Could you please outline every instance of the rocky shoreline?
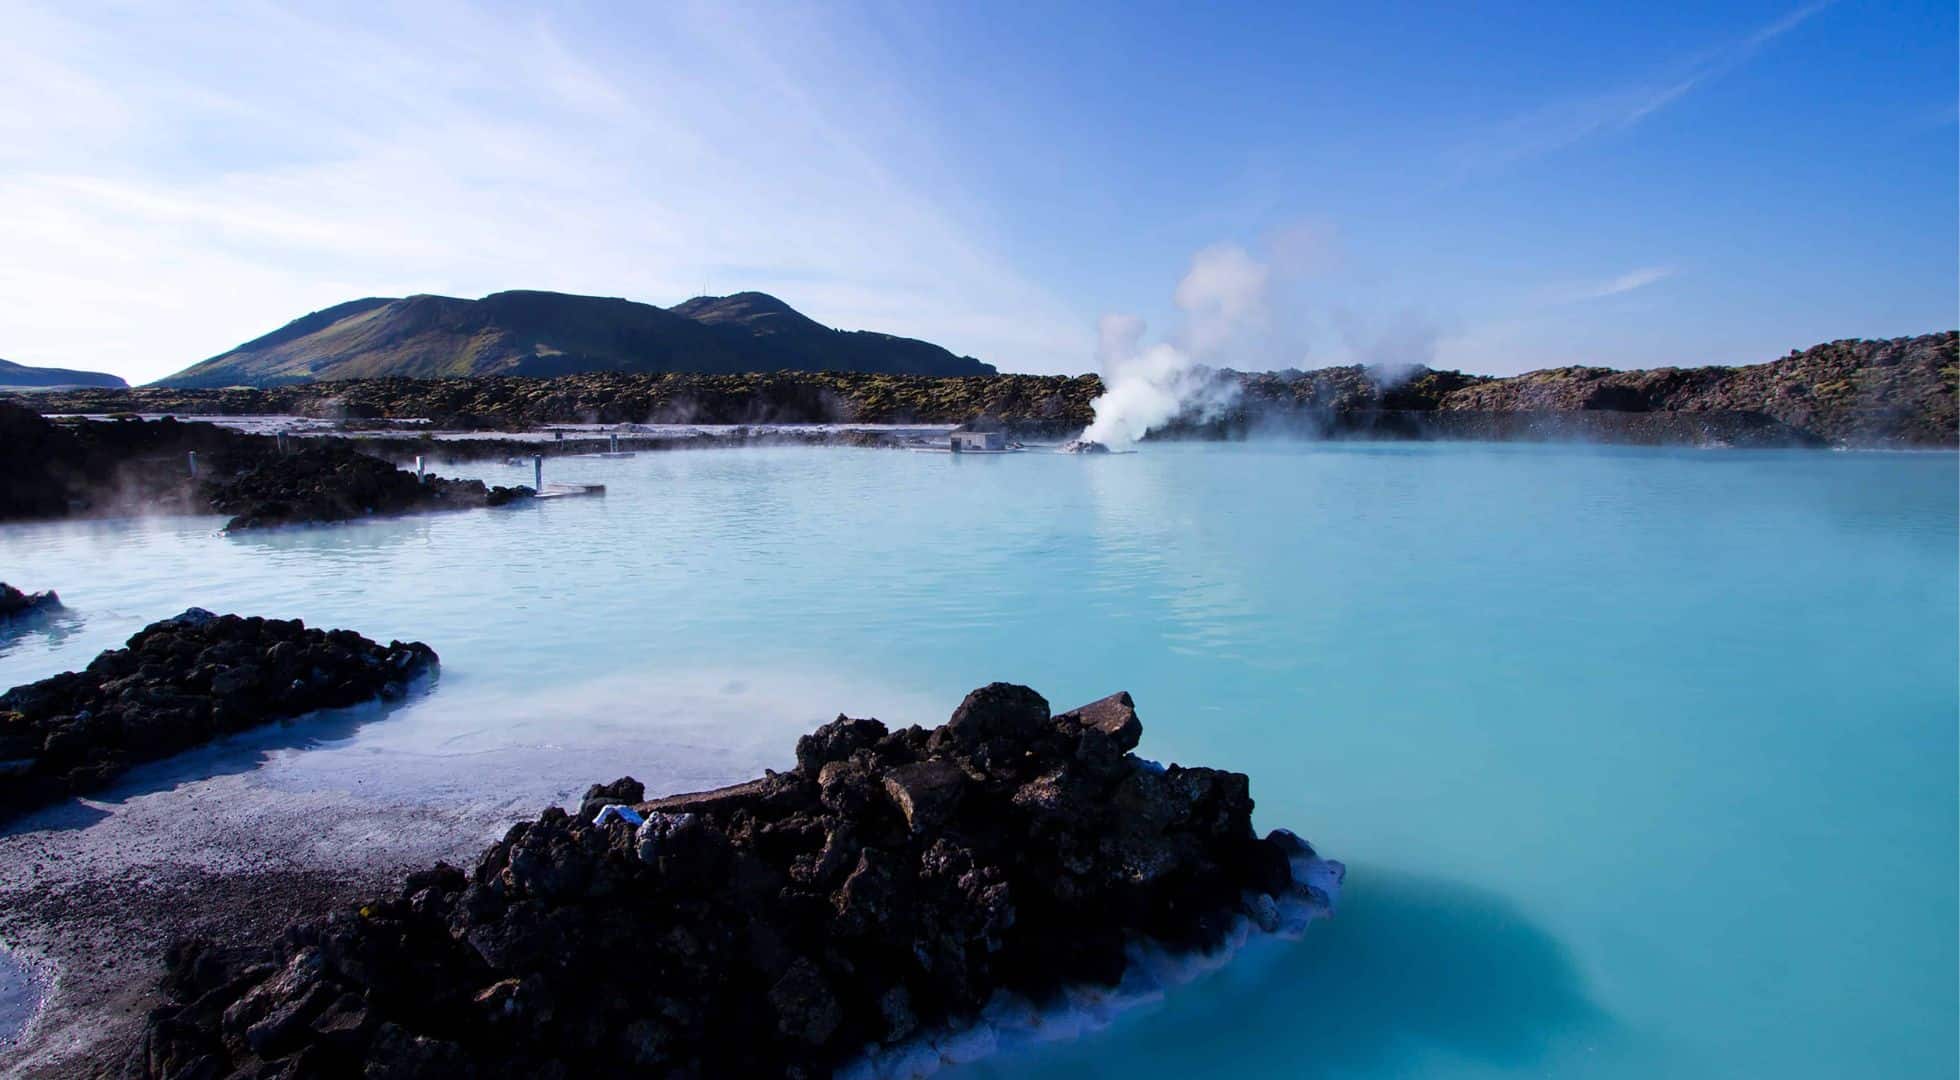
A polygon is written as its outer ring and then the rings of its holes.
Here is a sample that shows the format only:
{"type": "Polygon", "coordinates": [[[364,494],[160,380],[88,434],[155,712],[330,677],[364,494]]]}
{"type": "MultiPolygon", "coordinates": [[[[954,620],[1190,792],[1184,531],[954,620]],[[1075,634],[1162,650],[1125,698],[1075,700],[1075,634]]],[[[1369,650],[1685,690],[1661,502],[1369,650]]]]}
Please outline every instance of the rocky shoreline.
{"type": "Polygon", "coordinates": [[[1759,413],[1734,411],[1686,412],[1651,412],[1451,409],[1239,414],[1202,423],[1178,423],[1152,436],[1159,440],[1227,440],[1269,437],[1290,437],[1334,441],[1595,443],[1628,446],[1763,449],[1829,447],[1830,441],[1759,413]]]}
{"type": "Polygon", "coordinates": [[[256,950],[186,942],[172,949],[166,989],[176,1000],[154,1012],[130,1070],[146,1076],[375,1075],[569,1076],[631,1069],[673,1075],[819,1076],[870,1051],[971,1022],[998,992],[1042,1002],[1072,983],[1114,984],[1123,974],[1129,944],[1147,938],[1177,949],[1213,949],[1247,921],[1276,930],[1282,901],[1311,893],[1293,867],[1312,852],[1289,833],[1253,834],[1247,777],[1206,768],[1159,767],[1132,754],[1142,727],[1126,694],[1055,716],[1028,688],[996,683],[971,693],[945,725],[929,731],[841,717],[798,742],[796,768],[718,791],[648,800],[632,779],[593,788],[575,814],[556,808],[514,827],[467,872],[444,863],[410,877],[396,896],[298,923],[256,950]]]}
{"type": "Polygon", "coordinates": [[[152,624],[130,638],[125,648],[103,652],[82,672],[68,672],[6,691],[0,701],[0,823],[55,800],[100,789],[132,767],[271,721],[375,699],[401,697],[412,681],[437,669],[437,654],[421,642],[379,644],[350,631],[308,629],[299,621],[219,616],[196,608],[152,624]]]}
{"type": "Polygon", "coordinates": [[[213,510],[232,515],[226,526],[227,531],[306,522],[337,522],[378,514],[398,514],[501,506],[536,494],[530,486],[486,486],[481,480],[458,480],[428,475],[419,477],[380,459],[332,444],[302,445],[290,453],[278,454],[232,477],[204,484],[203,495],[213,510]]]}
{"type": "Polygon", "coordinates": [[[451,464],[499,461],[526,465],[533,456],[557,457],[599,455],[613,450],[612,435],[618,435],[617,450],[628,453],[779,447],[899,448],[906,445],[908,436],[898,433],[837,426],[740,426],[729,430],[672,432],[638,430],[623,424],[621,430],[601,435],[549,430],[529,430],[519,433],[448,433],[442,439],[409,434],[367,432],[342,436],[310,436],[316,440],[344,442],[397,460],[421,456],[430,464],[451,464]]]}
{"type": "MultiPolygon", "coordinates": [[[[1352,367],[1270,373],[1213,372],[1205,399],[1226,405],[1173,419],[1166,436],[1219,438],[1270,430],[1311,437],[1418,439],[1579,439],[1668,445],[1946,447],[1959,445],[1960,334],[1951,331],[1885,340],[1851,339],[1820,344],[1764,364],[1622,371],[1596,367],[1563,367],[1502,378],[1420,368],[1391,372],[1352,367]]],[[[837,372],[781,372],[733,375],[586,373],[545,378],[355,379],[260,388],[80,390],[18,396],[43,411],[103,414],[123,411],[188,415],[284,415],[354,421],[419,419],[446,430],[525,431],[553,423],[633,424],[1000,423],[1020,437],[1063,442],[1094,420],[1093,404],[1106,388],[1098,376],[1007,375],[946,377],[837,372]]]]}
{"type": "Polygon", "coordinates": [[[488,487],[480,481],[418,476],[337,439],[301,440],[243,433],[214,424],[138,419],[52,421],[31,410],[0,400],[0,443],[19,454],[14,466],[0,478],[0,521],[153,511],[230,514],[229,530],[303,522],[334,522],[378,514],[414,513],[501,505],[535,495],[529,487],[488,487]]]}
{"type": "Polygon", "coordinates": [[[299,791],[268,781],[257,763],[262,745],[281,745],[281,731],[266,730],[139,768],[91,801],[71,800],[32,813],[0,831],[0,946],[34,971],[41,1007],[15,1044],[0,1048],[0,1074],[41,1080],[120,1075],[150,1011],[165,1002],[158,989],[170,943],[185,936],[236,944],[263,942],[295,920],[319,917],[391,888],[407,874],[440,859],[467,860],[495,833],[499,806],[459,808],[389,799],[355,799],[334,791],[299,791]]]}

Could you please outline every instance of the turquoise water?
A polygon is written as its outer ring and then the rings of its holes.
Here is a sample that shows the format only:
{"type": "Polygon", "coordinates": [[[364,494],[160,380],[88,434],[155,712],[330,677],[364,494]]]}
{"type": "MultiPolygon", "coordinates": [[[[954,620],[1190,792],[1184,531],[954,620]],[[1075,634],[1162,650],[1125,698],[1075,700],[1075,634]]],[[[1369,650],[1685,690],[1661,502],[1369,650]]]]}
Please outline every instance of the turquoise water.
{"type": "Polygon", "coordinates": [[[549,479],[605,481],[609,496],[515,509],[223,538],[209,518],[0,528],[0,580],[61,591],[78,616],[0,647],[0,686],[80,665],[145,622],[195,603],[429,641],[445,660],[435,689],[385,718],[266,755],[265,782],[527,806],[625,771],[678,790],[789,762],[792,734],[839,712],[934,724],[972,687],[999,678],[1033,684],[1059,708],[1126,688],[1138,698],[1148,756],[1250,772],[1261,826],[1292,826],[1350,867],[1342,911],[1297,944],[1267,950],[1081,1041],[968,1069],[975,1076],[1954,1076],[1958,903],[1956,462],[1954,456],[1521,447],[1251,444],[1159,447],[1107,459],[1031,454],[985,459],[856,450],[710,451],[549,462],[549,479]]]}

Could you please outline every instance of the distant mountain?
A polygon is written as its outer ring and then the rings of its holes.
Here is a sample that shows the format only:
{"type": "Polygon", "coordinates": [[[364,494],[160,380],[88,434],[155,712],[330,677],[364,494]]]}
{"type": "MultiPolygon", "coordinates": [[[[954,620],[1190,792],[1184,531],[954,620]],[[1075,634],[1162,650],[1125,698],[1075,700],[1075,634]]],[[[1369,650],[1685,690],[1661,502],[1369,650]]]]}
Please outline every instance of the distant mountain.
{"type": "Polygon", "coordinates": [[[509,291],[471,300],[425,295],[354,300],[312,314],[158,382],[169,387],[275,386],[299,382],[391,376],[450,378],[489,375],[554,376],[586,372],[663,373],[732,373],[788,370],[937,375],[989,375],[995,368],[924,341],[865,331],[840,331],[820,325],[773,296],[752,292],[692,299],[671,309],[625,300],[534,291],[509,291]]]}
{"type": "Polygon", "coordinates": [[[9,389],[74,387],[127,388],[127,383],[122,378],[111,374],[67,369],[32,367],[0,359],[0,388],[9,389]]]}
{"type": "Polygon", "coordinates": [[[775,297],[754,291],[722,297],[696,297],[668,310],[703,325],[735,347],[761,348],[786,362],[752,370],[843,371],[954,376],[996,374],[994,367],[968,357],[958,357],[932,343],[870,331],[838,331],[824,326],[799,313],[775,297]]]}

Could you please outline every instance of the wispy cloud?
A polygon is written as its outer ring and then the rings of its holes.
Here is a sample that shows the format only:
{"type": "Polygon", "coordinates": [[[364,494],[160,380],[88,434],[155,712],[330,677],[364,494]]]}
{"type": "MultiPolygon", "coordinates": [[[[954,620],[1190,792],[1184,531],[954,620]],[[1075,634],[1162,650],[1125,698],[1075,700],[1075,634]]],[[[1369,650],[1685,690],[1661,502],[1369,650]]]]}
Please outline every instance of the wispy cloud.
{"type": "Polygon", "coordinates": [[[1652,286],[1676,276],[1678,268],[1666,265],[1653,265],[1633,268],[1609,278],[1568,280],[1549,284],[1522,292],[1512,312],[1512,318],[1536,318],[1567,306],[1619,296],[1652,286]]]}
{"type": "Polygon", "coordinates": [[[1671,267],[1655,266],[1635,269],[1606,281],[1572,290],[1565,295],[1568,300],[1584,300],[1601,299],[1634,291],[1670,278],[1677,272],[1671,267]]]}
{"type": "Polygon", "coordinates": [[[396,9],[364,9],[359,23],[281,5],[248,5],[220,19],[187,20],[163,11],[22,7],[0,49],[0,120],[0,357],[156,378],[304,313],[353,296],[438,292],[472,296],[512,287],[550,288],[672,303],[707,288],[771,290],[826,323],[923,336],[1014,370],[1081,370],[1093,353],[1091,324],[1019,272],[947,188],[916,179],[931,145],[892,146],[888,132],[926,130],[900,121],[907,98],[852,67],[834,19],[817,27],[780,12],[766,20],[706,4],[650,8],[630,40],[609,40],[609,23],[567,23],[439,2],[396,9]]]}
{"type": "Polygon", "coordinates": [[[1542,156],[1600,134],[1628,129],[1751,60],[1764,48],[1829,6],[1835,0],[1814,0],[1724,46],[1674,65],[1668,74],[1608,91],[1554,102],[1503,121],[1453,148],[1448,156],[1459,174],[1492,173],[1524,160],[1542,156]]]}

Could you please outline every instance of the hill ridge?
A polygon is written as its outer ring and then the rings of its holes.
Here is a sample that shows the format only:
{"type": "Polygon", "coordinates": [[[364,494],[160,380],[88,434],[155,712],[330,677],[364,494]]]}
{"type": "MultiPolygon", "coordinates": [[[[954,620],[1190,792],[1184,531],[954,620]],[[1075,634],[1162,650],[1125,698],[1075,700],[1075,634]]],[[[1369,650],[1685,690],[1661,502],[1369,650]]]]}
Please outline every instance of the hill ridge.
{"type": "Polygon", "coordinates": [[[89,387],[114,389],[127,388],[127,382],[119,376],[107,373],[73,369],[32,366],[0,359],[0,387],[24,388],[89,387]]]}
{"type": "Polygon", "coordinates": [[[861,371],[886,374],[994,375],[994,367],[926,341],[869,331],[848,331],[823,326],[772,295],[751,291],[719,297],[695,297],[669,309],[624,298],[516,289],[491,293],[475,300],[431,294],[355,299],[312,312],[266,334],[153,383],[172,388],[272,387],[296,383],[382,377],[452,378],[493,375],[548,377],[586,372],[731,374],[766,371],[861,371]]]}

